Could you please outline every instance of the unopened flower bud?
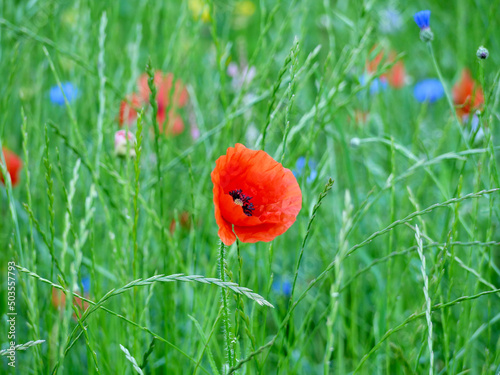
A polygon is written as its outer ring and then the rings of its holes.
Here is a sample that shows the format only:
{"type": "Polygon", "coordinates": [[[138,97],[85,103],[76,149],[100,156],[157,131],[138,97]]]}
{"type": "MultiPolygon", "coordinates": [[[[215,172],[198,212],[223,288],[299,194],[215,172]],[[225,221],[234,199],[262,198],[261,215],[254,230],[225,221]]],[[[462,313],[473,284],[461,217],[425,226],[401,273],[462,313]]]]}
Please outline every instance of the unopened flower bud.
{"type": "Polygon", "coordinates": [[[128,152],[128,156],[135,157],[136,155],[135,151],[136,139],[135,135],[129,131],[124,130],[120,130],[115,133],[115,155],[122,157],[127,156],[127,150],[128,152]]]}
{"type": "Polygon", "coordinates": [[[350,146],[353,148],[355,148],[359,147],[360,143],[361,143],[359,138],[355,137],[353,138],[352,138],[350,142],[350,146]]]}
{"type": "Polygon", "coordinates": [[[429,42],[433,40],[434,39],[434,35],[431,29],[429,28],[425,28],[420,30],[420,39],[424,42],[429,42]]]}
{"type": "Polygon", "coordinates": [[[483,46],[480,46],[477,51],[476,54],[476,55],[479,59],[483,60],[487,59],[489,55],[489,51],[483,46]]]}

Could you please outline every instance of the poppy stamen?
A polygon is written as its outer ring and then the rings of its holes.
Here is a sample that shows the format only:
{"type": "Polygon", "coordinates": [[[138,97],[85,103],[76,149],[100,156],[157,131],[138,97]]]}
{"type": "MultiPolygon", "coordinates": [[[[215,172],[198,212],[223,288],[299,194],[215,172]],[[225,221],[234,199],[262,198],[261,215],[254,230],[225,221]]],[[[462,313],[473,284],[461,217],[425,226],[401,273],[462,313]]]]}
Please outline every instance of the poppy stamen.
{"type": "Polygon", "coordinates": [[[229,195],[233,198],[233,202],[238,205],[242,207],[243,211],[243,213],[247,216],[252,216],[252,212],[255,208],[253,204],[249,202],[253,197],[248,196],[244,194],[243,194],[241,189],[237,189],[229,192],[229,195]]]}

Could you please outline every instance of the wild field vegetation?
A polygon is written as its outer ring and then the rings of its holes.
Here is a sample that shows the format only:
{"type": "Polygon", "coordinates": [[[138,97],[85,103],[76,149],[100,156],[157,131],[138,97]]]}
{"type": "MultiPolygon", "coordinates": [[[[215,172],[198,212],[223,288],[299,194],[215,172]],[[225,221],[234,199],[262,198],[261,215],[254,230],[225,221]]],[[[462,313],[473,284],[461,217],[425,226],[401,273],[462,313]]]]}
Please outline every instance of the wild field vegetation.
{"type": "Polygon", "coordinates": [[[2,374],[500,374],[500,81],[500,0],[415,1],[198,0],[174,1],[0,0],[0,141],[2,145],[0,197],[1,334],[2,374]],[[223,180],[236,181],[223,165],[214,170],[237,143],[268,153],[275,161],[265,165],[242,156],[238,165],[248,190],[237,186],[228,195],[223,180]],[[255,228],[263,199],[273,200],[272,225],[255,228]],[[224,212],[231,209],[242,217],[232,222],[224,212]],[[13,343],[18,346],[14,359],[10,350],[13,343]]]}

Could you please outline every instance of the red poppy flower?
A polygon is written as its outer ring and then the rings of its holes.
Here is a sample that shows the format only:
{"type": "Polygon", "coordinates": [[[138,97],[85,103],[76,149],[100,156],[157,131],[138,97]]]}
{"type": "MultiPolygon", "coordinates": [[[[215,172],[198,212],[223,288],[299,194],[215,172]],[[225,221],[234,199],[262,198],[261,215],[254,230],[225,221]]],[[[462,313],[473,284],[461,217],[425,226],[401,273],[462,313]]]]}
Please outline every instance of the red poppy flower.
{"type": "Polygon", "coordinates": [[[294,223],[301,208],[302,200],[301,191],[296,179],[291,171],[285,168],[264,151],[256,151],[248,149],[243,144],[236,144],[235,148],[229,147],[226,154],[217,159],[215,168],[210,175],[214,185],[213,194],[216,221],[219,227],[218,235],[224,243],[229,246],[236,240],[236,236],[243,242],[270,241],[282,234],[294,223]]]}
{"type": "MultiPolygon", "coordinates": [[[[184,211],[179,215],[179,220],[181,227],[185,229],[189,229],[190,225],[190,217],[188,212],[184,211]]],[[[173,234],[175,231],[176,227],[176,223],[175,219],[172,219],[169,229],[170,229],[170,233],[173,234]]]]}
{"type": "MultiPolygon", "coordinates": [[[[52,305],[58,310],[62,313],[64,310],[66,303],[66,295],[60,289],[52,288],[52,305]]],[[[80,314],[84,312],[89,307],[89,303],[76,296],[73,296],[73,305],[79,310],[80,314]]],[[[77,314],[73,313],[73,319],[77,319],[76,315],[77,314]]],[[[88,294],[85,294],[85,298],[89,298],[88,294]]]]}
{"type": "MultiPolygon", "coordinates": [[[[387,75],[389,85],[395,88],[402,88],[405,83],[405,69],[404,64],[402,60],[398,60],[392,67],[389,71],[387,75]]],[[[395,60],[396,56],[397,55],[393,52],[390,53],[389,61],[392,62],[395,60]]]]}
{"type": "Polygon", "coordinates": [[[456,110],[459,117],[466,115],[475,110],[481,107],[484,102],[484,96],[482,90],[470,76],[470,72],[466,68],[462,72],[461,80],[453,86],[453,97],[454,103],[458,106],[456,110]]]}
{"type": "Polygon", "coordinates": [[[184,123],[182,119],[179,115],[175,113],[175,109],[171,108],[169,112],[168,119],[169,119],[168,123],[166,127],[164,127],[165,119],[166,121],[165,111],[158,111],[158,118],[159,128],[161,133],[176,135],[181,134],[184,129],[184,123]]]}
{"type": "MultiPolygon", "coordinates": [[[[174,78],[172,73],[165,74],[157,70],[154,77],[154,83],[158,91],[156,99],[158,107],[158,113],[157,117],[160,127],[160,131],[166,134],[180,134],[184,129],[184,124],[180,116],[176,113],[177,109],[184,107],[186,105],[188,98],[187,90],[181,80],[176,80],[172,95],[172,104],[170,104],[170,97],[174,78]],[[167,120],[167,126],[164,125],[167,120]]],[[[145,103],[149,103],[150,90],[148,84],[148,78],[147,74],[143,74],[139,79],[139,93],[142,99],[145,103]]]]}
{"type": "MultiPolygon", "coordinates": [[[[12,185],[13,186],[17,185],[19,181],[19,173],[23,166],[22,160],[14,153],[3,146],[2,150],[4,159],[5,159],[7,170],[10,176],[12,185]]],[[[2,172],[0,175],[0,181],[5,184],[2,172]]]]}
{"type": "Polygon", "coordinates": [[[119,121],[120,127],[125,123],[130,124],[136,121],[137,115],[137,111],[142,105],[141,98],[137,94],[133,93],[128,98],[128,102],[127,100],[123,100],[120,105],[119,117],[119,121]]]}
{"type": "MultiPolygon", "coordinates": [[[[384,51],[380,51],[372,60],[367,60],[366,63],[366,69],[368,73],[373,73],[377,71],[379,65],[384,57],[384,51]]],[[[377,47],[377,45],[376,45],[371,49],[370,53],[372,53],[377,47]]]]}
{"type": "MultiPolygon", "coordinates": [[[[402,88],[405,83],[405,69],[403,61],[399,60],[384,74],[380,76],[381,80],[386,80],[391,87],[398,88],[402,88]]],[[[384,51],[380,51],[373,60],[366,62],[366,69],[368,73],[375,73],[377,70],[384,57],[385,53],[384,51]]],[[[396,58],[396,54],[393,50],[389,53],[388,62],[390,63],[394,62],[396,58]]],[[[373,51],[376,47],[371,50],[373,51]]]]}
{"type": "Polygon", "coordinates": [[[349,122],[353,122],[356,125],[364,125],[366,124],[369,117],[369,112],[357,109],[355,110],[354,111],[354,115],[348,118],[349,122]]]}

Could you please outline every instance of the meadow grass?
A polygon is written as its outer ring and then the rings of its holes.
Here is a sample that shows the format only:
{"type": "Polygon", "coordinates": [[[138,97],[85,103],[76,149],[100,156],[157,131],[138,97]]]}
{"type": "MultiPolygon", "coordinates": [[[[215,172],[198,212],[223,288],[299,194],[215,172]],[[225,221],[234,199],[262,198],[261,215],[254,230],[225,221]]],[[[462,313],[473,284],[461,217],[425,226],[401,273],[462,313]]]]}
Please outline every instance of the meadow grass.
{"type": "Polygon", "coordinates": [[[419,1],[415,2],[362,0],[340,2],[292,0],[81,1],[52,0],[0,1],[0,143],[20,156],[24,164],[18,185],[12,186],[2,157],[0,164],[5,183],[0,186],[0,248],[1,288],[0,373],[43,374],[500,374],[500,102],[500,0],[419,1]],[[302,208],[293,227],[271,242],[222,244],[217,234],[210,174],[217,158],[237,143],[263,150],[295,173],[303,194],[302,208]],[[159,127],[155,71],[170,72],[185,84],[190,99],[182,109],[172,99],[164,111],[176,110],[186,127],[178,136],[165,136],[159,127]],[[119,104],[138,91],[137,80],[145,72],[151,95],[128,130],[138,139],[125,150],[136,158],[115,156],[114,133],[119,130],[119,104]],[[484,103],[477,114],[478,127],[472,132],[473,110],[467,121],[457,114],[452,89],[466,67],[484,92],[484,103]],[[9,366],[8,264],[16,263],[16,368],[9,366]],[[414,84],[425,78],[437,78],[444,88],[444,97],[432,103],[415,100],[414,84]],[[421,42],[413,14],[430,8],[433,42],[421,42]],[[403,88],[381,85],[400,60],[406,71],[403,88]],[[62,87],[69,81],[79,90],[75,98],[66,91],[59,106],[48,97],[52,86],[62,87]],[[373,72],[366,69],[382,50],[387,54],[373,72]],[[489,59],[479,60],[475,54],[480,44],[489,49],[489,59]],[[238,74],[230,73],[230,63],[237,65],[238,74]],[[83,294],[87,277],[91,288],[83,294]]]}

